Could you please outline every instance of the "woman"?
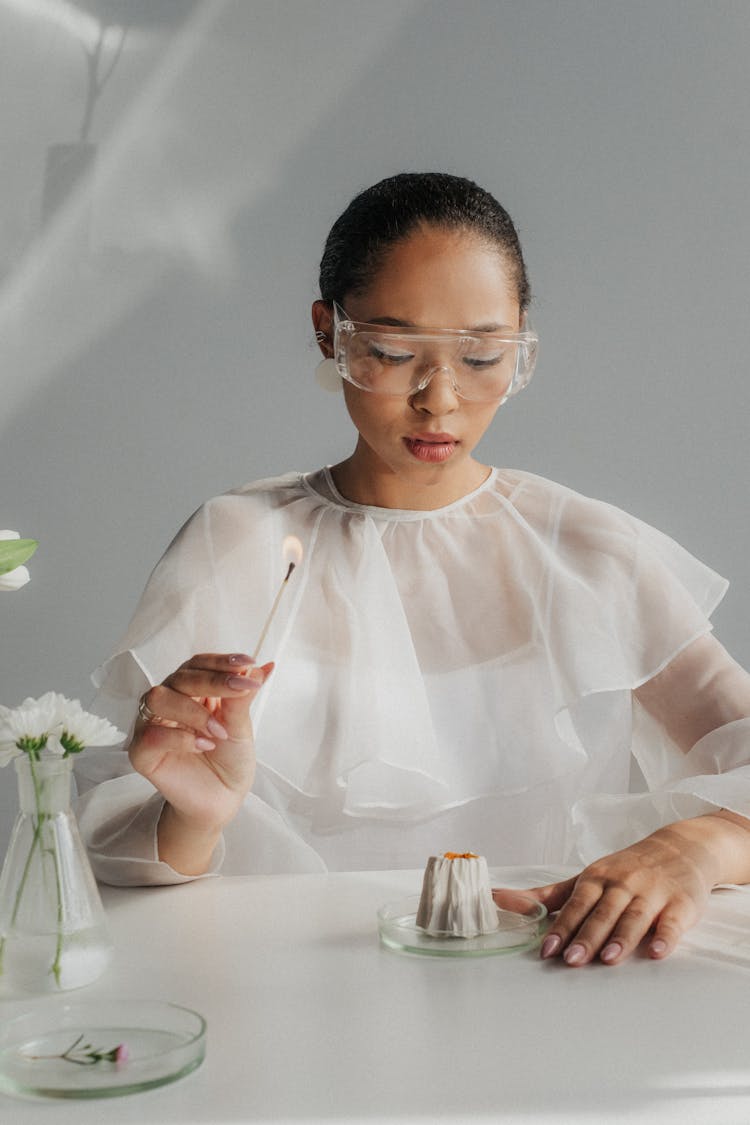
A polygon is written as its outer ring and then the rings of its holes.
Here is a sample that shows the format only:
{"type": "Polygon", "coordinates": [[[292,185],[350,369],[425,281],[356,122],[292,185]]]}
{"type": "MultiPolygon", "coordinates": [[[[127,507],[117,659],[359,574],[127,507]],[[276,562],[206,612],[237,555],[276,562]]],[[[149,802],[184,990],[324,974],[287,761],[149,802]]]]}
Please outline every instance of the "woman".
{"type": "Polygon", "coordinates": [[[357,437],[353,454],[329,469],[256,483],[205,504],[184,527],[153,574],[121,649],[98,675],[102,704],[122,726],[139,711],[128,746],[131,772],[103,758],[101,784],[84,798],[80,815],[98,875],[111,882],[175,882],[217,870],[268,871],[421,866],[431,852],[469,848],[496,863],[591,861],[580,876],[536,891],[556,917],[541,952],[572,964],[620,962],[650,931],[649,954],[664,958],[695,920],[716,883],[750,881],[749,679],[711,635],[708,618],[727,584],[664,535],[616,509],[526,473],[483,466],[472,453],[500,406],[529,380],[536,341],[526,322],[530,285],[511,218],[493,198],[469,181],[437,173],[390,177],[358,196],[332,228],[321,264],[321,297],[312,308],[324,382],[341,384],[357,437]],[[291,533],[307,552],[268,640],[277,664],[256,664],[247,656],[281,578],[281,542],[291,533]],[[628,795],[630,756],[637,758],[651,792],[628,795]]]}

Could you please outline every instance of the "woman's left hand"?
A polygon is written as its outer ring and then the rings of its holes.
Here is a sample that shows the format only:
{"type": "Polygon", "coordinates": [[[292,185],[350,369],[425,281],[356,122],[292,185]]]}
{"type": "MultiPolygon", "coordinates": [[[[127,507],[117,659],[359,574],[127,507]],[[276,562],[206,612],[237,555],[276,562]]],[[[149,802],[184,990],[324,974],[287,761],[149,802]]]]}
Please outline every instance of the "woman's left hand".
{"type": "Polygon", "coordinates": [[[592,863],[579,875],[562,882],[536,888],[531,893],[543,903],[551,914],[557,911],[542,945],[541,955],[544,959],[560,955],[569,966],[582,966],[597,958],[610,965],[619,963],[634,951],[646,935],[651,933],[647,948],[648,956],[661,960],[674,950],[682,934],[700,918],[711,891],[718,882],[733,880],[723,874],[721,856],[724,848],[736,842],[736,818],[726,819],[718,812],[666,826],[636,844],[592,863]]]}

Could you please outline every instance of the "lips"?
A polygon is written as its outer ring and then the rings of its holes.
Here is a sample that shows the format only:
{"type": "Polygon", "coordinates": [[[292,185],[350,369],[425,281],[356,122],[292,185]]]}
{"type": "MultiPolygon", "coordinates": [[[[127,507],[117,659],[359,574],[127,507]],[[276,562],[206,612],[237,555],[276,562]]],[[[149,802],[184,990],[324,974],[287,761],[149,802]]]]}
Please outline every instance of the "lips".
{"type": "Polygon", "coordinates": [[[423,433],[404,438],[405,444],[414,457],[421,461],[436,463],[445,461],[452,456],[458,444],[458,440],[449,433],[423,433]]]}

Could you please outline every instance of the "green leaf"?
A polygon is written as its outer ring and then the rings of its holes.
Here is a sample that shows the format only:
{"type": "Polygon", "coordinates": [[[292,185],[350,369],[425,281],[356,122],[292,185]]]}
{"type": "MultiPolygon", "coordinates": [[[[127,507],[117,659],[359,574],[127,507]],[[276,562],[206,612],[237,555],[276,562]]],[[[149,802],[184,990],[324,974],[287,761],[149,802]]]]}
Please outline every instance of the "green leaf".
{"type": "Polygon", "coordinates": [[[31,539],[13,539],[11,540],[0,540],[0,575],[7,573],[22,565],[33,555],[37,548],[38,541],[31,539]]]}

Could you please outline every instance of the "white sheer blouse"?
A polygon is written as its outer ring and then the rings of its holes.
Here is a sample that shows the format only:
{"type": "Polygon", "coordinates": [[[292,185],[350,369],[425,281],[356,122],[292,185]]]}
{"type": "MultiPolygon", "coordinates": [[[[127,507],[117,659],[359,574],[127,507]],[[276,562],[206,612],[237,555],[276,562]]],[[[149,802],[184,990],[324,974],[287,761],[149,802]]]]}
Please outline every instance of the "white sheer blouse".
{"type": "MultiPolygon", "coordinates": [[[[283,575],[282,540],[293,533],[305,549],[261,654],[277,666],[253,707],[259,769],[254,789],[217,852],[214,866],[233,873],[363,868],[422,867],[428,855],[447,850],[480,852],[493,864],[578,862],[620,847],[669,821],[720,806],[750,816],[750,680],[709,634],[709,618],[728,583],[665,535],[618,509],[526,472],[494,469],[480,488],[449,506],[429,512],[382,509],[351,503],[338,494],[328,469],[257,482],[206,502],[182,528],[153,573],[119,649],[94,676],[99,691],[93,706],[125,730],[132,724],[138,696],[197,652],[251,651],[283,575]],[[680,749],[638,700],[634,690],[679,667],[678,686],[668,684],[670,708],[685,706],[687,741],[680,749]],[[639,766],[649,792],[629,793],[632,761],[639,766]]],[[[79,768],[80,816],[97,874],[115,883],[175,882],[181,878],[157,858],[154,835],[162,800],[118,750],[93,753],[79,768]]]]}

